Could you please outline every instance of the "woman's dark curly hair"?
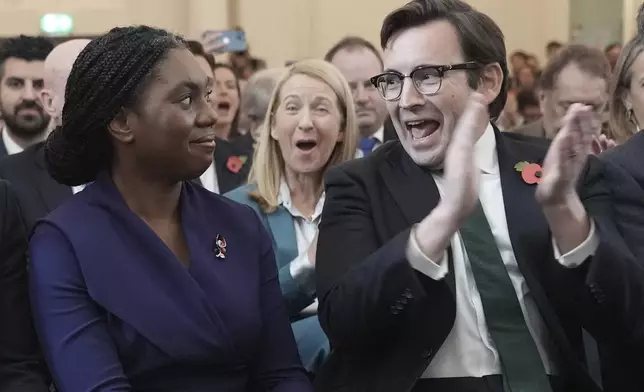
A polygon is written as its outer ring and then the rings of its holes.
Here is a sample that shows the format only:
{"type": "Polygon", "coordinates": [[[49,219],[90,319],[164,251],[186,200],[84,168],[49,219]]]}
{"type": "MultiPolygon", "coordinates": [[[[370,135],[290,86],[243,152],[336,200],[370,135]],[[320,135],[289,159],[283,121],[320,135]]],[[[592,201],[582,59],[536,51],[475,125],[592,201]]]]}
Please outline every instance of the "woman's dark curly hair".
{"type": "Polygon", "coordinates": [[[114,28],[106,34],[91,41],[84,49],[76,60],[68,79],[65,94],[65,102],[62,115],[62,126],[56,128],[49,136],[45,145],[45,157],[49,173],[57,182],[70,186],[82,185],[94,180],[100,171],[110,169],[113,157],[113,146],[108,130],[109,124],[122,108],[134,108],[138,103],[138,99],[156,73],[158,64],[165,58],[171,49],[185,48],[186,44],[184,39],[165,30],[144,26],[114,28]]]}

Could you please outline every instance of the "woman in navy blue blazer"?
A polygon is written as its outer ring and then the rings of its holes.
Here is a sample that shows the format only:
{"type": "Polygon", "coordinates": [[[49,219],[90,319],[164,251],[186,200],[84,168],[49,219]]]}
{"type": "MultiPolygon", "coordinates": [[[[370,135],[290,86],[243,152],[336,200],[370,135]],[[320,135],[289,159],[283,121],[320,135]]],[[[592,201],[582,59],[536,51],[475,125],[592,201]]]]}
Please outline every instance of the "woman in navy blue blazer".
{"type": "Polygon", "coordinates": [[[306,392],[313,391],[298,358],[295,344],[281,295],[270,238],[253,210],[211,193],[187,180],[198,177],[211,163],[214,147],[216,114],[209,103],[213,80],[203,72],[181,38],[162,30],[144,27],[116,28],[91,42],[77,58],[67,84],[62,125],[51,134],[46,143],[46,158],[52,178],[68,186],[90,184],[37,225],[30,244],[31,260],[30,288],[35,322],[43,349],[58,388],[64,392],[104,391],[241,392],[306,392]]]}

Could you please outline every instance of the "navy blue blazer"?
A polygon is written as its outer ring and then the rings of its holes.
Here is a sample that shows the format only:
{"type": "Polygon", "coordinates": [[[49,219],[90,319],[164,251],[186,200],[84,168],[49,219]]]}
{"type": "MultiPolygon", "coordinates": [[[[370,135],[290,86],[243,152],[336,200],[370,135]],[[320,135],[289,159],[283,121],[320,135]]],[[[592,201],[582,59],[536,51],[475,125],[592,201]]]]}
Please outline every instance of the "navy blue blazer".
{"type": "Polygon", "coordinates": [[[252,210],[210,192],[197,185],[186,182],[183,187],[180,204],[184,231],[191,255],[190,267],[185,267],[147,225],[129,209],[107,173],[102,173],[94,183],[62,205],[37,225],[30,244],[31,259],[30,282],[34,319],[45,355],[59,389],[65,392],[103,391],[179,391],[184,392],[241,391],[310,392],[312,388],[301,366],[279,286],[275,261],[270,238],[252,210]],[[216,258],[214,240],[219,233],[227,242],[225,258],[216,258]]]}
{"type": "Polygon", "coordinates": [[[283,206],[279,206],[275,211],[269,214],[265,213],[256,201],[249,197],[249,192],[256,190],[256,185],[244,185],[224,195],[235,201],[249,206],[257,213],[265,227],[271,235],[277,263],[279,270],[279,279],[283,297],[287,304],[287,309],[292,319],[298,317],[301,311],[314,302],[315,298],[300,286],[293,278],[290,271],[290,264],[298,255],[297,240],[295,232],[295,225],[293,217],[283,206]]]}

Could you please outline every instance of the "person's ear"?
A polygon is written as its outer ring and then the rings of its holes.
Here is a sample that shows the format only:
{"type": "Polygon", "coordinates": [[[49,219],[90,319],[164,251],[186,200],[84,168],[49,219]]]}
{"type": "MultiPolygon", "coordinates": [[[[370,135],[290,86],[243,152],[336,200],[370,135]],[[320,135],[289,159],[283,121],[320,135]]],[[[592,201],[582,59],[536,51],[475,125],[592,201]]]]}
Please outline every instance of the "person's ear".
{"type": "Polygon", "coordinates": [[[493,63],[485,66],[481,69],[480,84],[479,82],[478,92],[482,94],[488,105],[489,105],[499,96],[503,83],[503,72],[500,65],[497,63],[493,63]]]}
{"type": "Polygon", "coordinates": [[[39,99],[46,113],[48,113],[51,117],[55,117],[57,114],[54,105],[54,97],[50,89],[42,89],[39,95],[39,99]]]}
{"type": "Polygon", "coordinates": [[[109,131],[113,138],[121,142],[126,143],[132,143],[134,140],[134,134],[132,131],[131,122],[135,120],[132,117],[134,114],[122,108],[110,122],[108,126],[109,131]]]}

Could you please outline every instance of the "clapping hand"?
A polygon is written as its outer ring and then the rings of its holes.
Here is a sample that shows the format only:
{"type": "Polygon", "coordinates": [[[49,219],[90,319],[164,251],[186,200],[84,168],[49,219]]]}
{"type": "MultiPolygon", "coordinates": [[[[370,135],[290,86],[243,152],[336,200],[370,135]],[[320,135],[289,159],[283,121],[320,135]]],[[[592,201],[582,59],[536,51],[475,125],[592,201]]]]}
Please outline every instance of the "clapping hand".
{"type": "Polygon", "coordinates": [[[446,153],[444,168],[446,184],[446,191],[445,200],[459,221],[468,217],[473,210],[478,199],[478,187],[480,175],[480,171],[475,162],[474,146],[489,124],[489,116],[486,103],[483,96],[478,93],[472,93],[470,97],[465,110],[461,116],[454,130],[453,137],[446,153]]]}
{"type": "Polygon", "coordinates": [[[572,104],[563,120],[563,125],[550,146],[544,161],[541,180],[536,191],[537,200],[543,205],[561,205],[570,200],[570,196],[575,196],[577,183],[589,154],[598,151],[603,139],[606,146],[609,140],[600,137],[601,123],[597,115],[592,108],[581,104],[572,104]]]}
{"type": "Polygon", "coordinates": [[[599,134],[601,135],[595,137],[592,144],[592,150],[593,154],[597,155],[601,153],[606,150],[616,146],[616,142],[612,139],[603,134],[599,134]]]}

